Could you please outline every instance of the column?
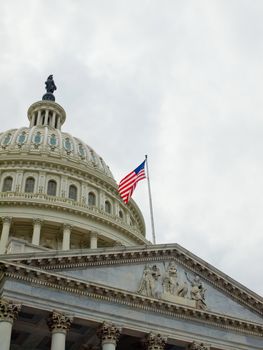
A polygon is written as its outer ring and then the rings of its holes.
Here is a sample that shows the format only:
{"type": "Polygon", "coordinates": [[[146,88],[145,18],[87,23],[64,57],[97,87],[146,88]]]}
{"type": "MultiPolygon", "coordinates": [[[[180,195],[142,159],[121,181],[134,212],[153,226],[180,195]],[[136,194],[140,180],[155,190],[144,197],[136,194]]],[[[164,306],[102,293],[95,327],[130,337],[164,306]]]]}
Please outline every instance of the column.
{"type": "Polygon", "coordinates": [[[44,125],[47,125],[48,123],[48,116],[49,112],[47,109],[45,112],[44,125]]]}
{"type": "Polygon", "coordinates": [[[70,238],[72,226],[68,224],[64,224],[63,227],[63,235],[62,250],[69,250],[70,248],[70,238]]]}
{"type": "Polygon", "coordinates": [[[154,334],[156,333],[150,332],[146,337],[145,345],[147,350],[164,350],[166,344],[167,338],[159,334],[154,334]]]}
{"type": "Polygon", "coordinates": [[[203,344],[205,343],[199,342],[194,341],[193,343],[192,341],[192,343],[188,345],[188,349],[191,350],[210,350],[210,346],[208,345],[203,344]]]}
{"type": "Polygon", "coordinates": [[[68,331],[73,320],[73,318],[69,316],[67,316],[61,313],[54,311],[50,316],[47,323],[52,334],[51,346],[51,350],[65,350],[66,337],[67,331],[68,331]]]}
{"type": "Polygon", "coordinates": [[[0,241],[0,254],[4,254],[6,249],[7,244],[9,236],[9,234],[11,223],[12,218],[10,217],[2,217],[3,226],[2,229],[2,233],[0,241]]]}
{"type": "Polygon", "coordinates": [[[103,322],[103,324],[98,328],[97,333],[98,336],[101,341],[102,349],[103,350],[114,350],[116,349],[116,345],[119,339],[120,335],[120,329],[118,329],[115,325],[111,323],[103,322]]]}
{"type": "Polygon", "coordinates": [[[41,115],[41,110],[39,110],[37,116],[37,125],[38,125],[42,124],[40,123],[41,115]]]}
{"type": "Polygon", "coordinates": [[[8,350],[10,349],[10,345],[12,329],[13,323],[17,316],[21,308],[21,305],[13,304],[10,302],[2,298],[0,298],[0,334],[1,350],[8,350]]]}
{"type": "Polygon", "coordinates": [[[61,127],[61,120],[60,116],[56,117],[58,118],[57,121],[57,129],[59,129],[60,131],[61,127]]]}
{"type": "Polygon", "coordinates": [[[53,127],[55,127],[55,123],[56,113],[57,112],[53,111],[51,125],[53,127]]]}
{"type": "Polygon", "coordinates": [[[43,221],[41,219],[37,218],[33,220],[33,231],[32,240],[32,244],[37,245],[41,244],[40,243],[40,236],[41,228],[43,221]]]}
{"type": "Polygon", "coordinates": [[[98,236],[97,232],[93,231],[92,230],[90,237],[90,249],[97,249],[97,244],[98,236]]]}

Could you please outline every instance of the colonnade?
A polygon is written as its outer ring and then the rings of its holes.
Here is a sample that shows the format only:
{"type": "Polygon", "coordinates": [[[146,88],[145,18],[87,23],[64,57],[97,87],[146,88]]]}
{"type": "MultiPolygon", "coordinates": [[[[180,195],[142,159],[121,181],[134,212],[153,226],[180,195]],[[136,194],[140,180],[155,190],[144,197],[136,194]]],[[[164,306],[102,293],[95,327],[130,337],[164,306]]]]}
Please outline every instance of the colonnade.
{"type": "MultiPolygon", "coordinates": [[[[2,224],[3,222],[2,232],[0,240],[0,254],[4,254],[5,252],[9,237],[12,218],[10,217],[2,217],[2,224]]],[[[41,229],[43,224],[43,220],[36,218],[37,219],[33,219],[33,230],[32,239],[31,243],[35,245],[40,245],[41,229]]],[[[72,226],[68,224],[63,224],[62,250],[70,250],[70,238],[72,230],[72,226]]],[[[94,231],[90,232],[90,249],[96,249],[97,247],[98,237],[98,233],[94,231]]]]}
{"type": "MultiPolygon", "coordinates": [[[[10,350],[12,328],[14,322],[17,318],[22,305],[13,303],[2,298],[0,298],[0,328],[1,350],[10,350]]],[[[47,322],[51,335],[51,350],[65,350],[66,340],[67,333],[73,321],[73,317],[57,311],[53,311],[48,318],[47,322]]],[[[115,350],[121,334],[121,328],[109,322],[104,322],[97,328],[97,335],[100,341],[101,346],[101,350],[115,350]]],[[[165,350],[167,342],[167,338],[160,334],[151,332],[144,337],[145,350],[165,350]]],[[[187,346],[187,349],[192,350],[210,350],[210,347],[199,342],[194,341],[187,346]]]]}

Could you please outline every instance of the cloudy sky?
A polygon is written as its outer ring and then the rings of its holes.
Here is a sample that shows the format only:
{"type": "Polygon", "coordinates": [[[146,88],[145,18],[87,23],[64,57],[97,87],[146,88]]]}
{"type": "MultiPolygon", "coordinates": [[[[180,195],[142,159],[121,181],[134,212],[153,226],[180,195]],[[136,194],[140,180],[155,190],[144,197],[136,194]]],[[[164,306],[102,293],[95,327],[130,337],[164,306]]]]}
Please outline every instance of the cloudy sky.
{"type": "MultiPolygon", "coordinates": [[[[263,234],[263,62],[263,1],[247,0],[180,0],[104,0],[92,1],[48,0],[0,1],[0,121],[2,130],[28,125],[26,113],[30,104],[40,99],[44,92],[44,80],[53,72],[57,86],[56,99],[67,111],[67,119],[63,129],[80,138],[93,147],[106,161],[118,181],[141,162],[148,153],[154,207],[157,243],[178,243],[261,295],[263,288],[262,268],[263,234]]],[[[151,240],[151,232],[146,182],[138,184],[134,198],[144,214],[147,227],[147,236],[151,240]]]]}

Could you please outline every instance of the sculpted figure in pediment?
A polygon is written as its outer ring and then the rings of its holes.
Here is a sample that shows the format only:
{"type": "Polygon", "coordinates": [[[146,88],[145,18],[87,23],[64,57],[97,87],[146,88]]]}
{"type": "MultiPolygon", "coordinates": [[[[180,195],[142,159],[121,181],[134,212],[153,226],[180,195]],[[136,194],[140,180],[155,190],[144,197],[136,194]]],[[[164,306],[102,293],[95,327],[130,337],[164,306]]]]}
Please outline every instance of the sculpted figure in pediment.
{"type": "Polygon", "coordinates": [[[138,292],[140,294],[151,297],[158,297],[158,280],[160,276],[160,270],[156,265],[150,266],[151,265],[146,265],[144,269],[143,275],[138,292]]]}
{"type": "Polygon", "coordinates": [[[196,276],[192,279],[191,280],[186,272],[185,273],[186,277],[189,282],[191,286],[190,294],[191,298],[191,299],[196,301],[196,307],[200,309],[207,309],[207,306],[205,302],[205,293],[206,289],[204,287],[203,283],[198,275],[194,275],[196,276]]]}
{"type": "Polygon", "coordinates": [[[165,293],[169,293],[173,295],[176,295],[178,285],[177,278],[177,269],[176,265],[174,261],[173,261],[169,263],[169,264],[164,275],[162,284],[163,286],[163,290],[165,293]]]}

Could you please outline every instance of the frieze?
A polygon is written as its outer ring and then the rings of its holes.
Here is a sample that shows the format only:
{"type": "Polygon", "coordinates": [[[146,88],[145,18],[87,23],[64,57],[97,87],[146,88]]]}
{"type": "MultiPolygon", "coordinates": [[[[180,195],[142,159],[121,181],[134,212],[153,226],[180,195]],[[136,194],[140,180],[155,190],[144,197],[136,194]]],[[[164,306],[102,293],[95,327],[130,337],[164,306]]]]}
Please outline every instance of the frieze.
{"type": "Polygon", "coordinates": [[[193,320],[218,327],[248,334],[263,336],[263,325],[249,321],[242,320],[212,312],[207,310],[195,309],[184,305],[180,305],[159,299],[155,299],[137,294],[119,290],[94,283],[88,283],[66,276],[50,273],[34,268],[30,268],[26,266],[10,263],[2,263],[5,267],[4,277],[14,279],[43,287],[51,288],[86,297],[112,302],[116,302],[130,307],[158,313],[165,314],[170,316],[193,320]]]}
{"type": "MultiPolygon", "coordinates": [[[[207,306],[205,300],[205,294],[206,290],[203,283],[198,275],[195,275],[192,279],[185,271],[185,280],[183,280],[178,276],[176,263],[172,259],[169,263],[163,275],[157,265],[145,265],[139,288],[137,293],[149,297],[166,300],[172,302],[200,309],[206,310],[207,306]]],[[[164,266],[165,262],[163,262],[164,266]]]]}

